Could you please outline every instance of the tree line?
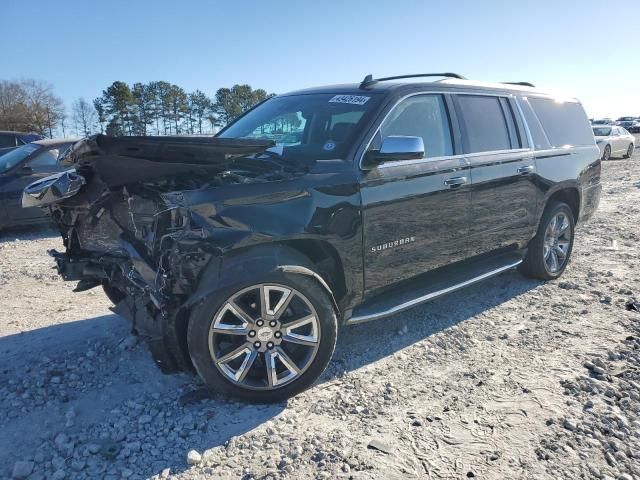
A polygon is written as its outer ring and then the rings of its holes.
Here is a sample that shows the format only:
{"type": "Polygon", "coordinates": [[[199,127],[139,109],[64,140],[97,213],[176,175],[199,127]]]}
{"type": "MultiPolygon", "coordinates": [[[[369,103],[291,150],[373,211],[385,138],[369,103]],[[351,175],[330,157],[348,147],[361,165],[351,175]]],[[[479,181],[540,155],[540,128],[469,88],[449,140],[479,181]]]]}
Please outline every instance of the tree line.
{"type": "Polygon", "coordinates": [[[53,87],[46,83],[33,80],[0,81],[0,130],[34,131],[48,136],[73,134],[84,136],[99,132],[116,136],[153,135],[209,134],[224,126],[255,105],[273,95],[245,84],[217,90],[214,96],[210,97],[200,90],[187,92],[179,86],[165,81],[155,81],[130,85],[121,81],[115,81],[103,91],[102,95],[89,102],[82,97],[73,102],[70,117],[68,117],[62,100],[53,93],[53,87]]]}

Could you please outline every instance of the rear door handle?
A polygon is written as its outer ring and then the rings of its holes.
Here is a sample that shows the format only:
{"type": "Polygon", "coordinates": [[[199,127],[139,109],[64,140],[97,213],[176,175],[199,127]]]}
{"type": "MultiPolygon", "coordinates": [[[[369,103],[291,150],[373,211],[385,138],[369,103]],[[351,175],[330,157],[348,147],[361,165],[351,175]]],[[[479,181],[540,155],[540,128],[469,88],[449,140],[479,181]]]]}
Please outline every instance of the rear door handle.
{"type": "Polygon", "coordinates": [[[527,175],[533,172],[534,170],[534,166],[530,165],[526,165],[528,166],[523,166],[518,168],[517,171],[520,175],[527,175]]]}
{"type": "Polygon", "coordinates": [[[451,187],[452,188],[454,188],[467,183],[467,177],[465,176],[461,176],[459,177],[454,177],[448,178],[444,180],[444,184],[451,187]]]}

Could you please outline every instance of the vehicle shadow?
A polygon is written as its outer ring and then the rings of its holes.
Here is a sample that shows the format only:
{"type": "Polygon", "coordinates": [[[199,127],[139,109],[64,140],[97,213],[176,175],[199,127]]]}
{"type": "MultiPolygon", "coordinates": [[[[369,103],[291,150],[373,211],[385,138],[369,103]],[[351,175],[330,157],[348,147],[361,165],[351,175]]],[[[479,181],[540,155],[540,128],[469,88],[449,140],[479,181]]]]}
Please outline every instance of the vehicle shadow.
{"type": "Polygon", "coordinates": [[[439,298],[422,305],[385,319],[359,325],[346,327],[341,330],[337,345],[332,368],[328,369],[328,375],[339,374],[339,370],[348,372],[377,361],[402,349],[461,323],[492,308],[533,289],[543,283],[523,277],[516,271],[510,271],[496,277],[439,298]]]}
{"type": "MultiPolygon", "coordinates": [[[[52,326],[0,338],[0,424],[4,424],[0,447],[0,464],[10,466],[16,461],[24,459],[22,452],[44,451],[45,456],[60,455],[54,439],[60,432],[90,441],[115,441],[120,453],[114,458],[94,454],[91,475],[103,475],[124,468],[133,468],[138,475],[152,476],[170,467],[172,474],[187,470],[186,451],[195,449],[201,452],[216,447],[223,447],[232,438],[250,431],[287,411],[288,401],[272,405],[255,405],[236,402],[207,392],[195,374],[163,375],[156,367],[143,344],[128,348],[129,323],[121,317],[112,314],[52,326]],[[140,443],[140,452],[163,451],[150,463],[129,463],[136,455],[127,446],[131,437],[140,443]],[[18,403],[27,405],[26,411],[15,410],[11,403],[27,392],[29,400],[18,403]],[[170,442],[171,448],[159,449],[156,444],[161,437],[170,442]],[[74,411],[73,426],[65,426],[65,414],[74,411]],[[140,423],[143,414],[153,418],[148,423],[140,423]],[[44,392],[45,399],[39,404],[38,397],[44,392]]],[[[534,288],[541,283],[526,279],[514,271],[502,275],[384,320],[341,329],[334,359],[318,383],[325,383],[342,374],[375,362],[415,343],[437,334],[534,288]]],[[[87,447],[80,443],[67,459],[68,464],[87,447]]]]}

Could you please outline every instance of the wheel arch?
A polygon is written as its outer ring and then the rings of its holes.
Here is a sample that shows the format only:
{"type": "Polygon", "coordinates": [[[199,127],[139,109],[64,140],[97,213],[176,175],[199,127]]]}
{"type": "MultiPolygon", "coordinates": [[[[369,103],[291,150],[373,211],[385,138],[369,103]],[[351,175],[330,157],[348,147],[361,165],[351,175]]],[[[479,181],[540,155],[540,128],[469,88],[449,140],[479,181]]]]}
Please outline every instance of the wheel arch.
{"type": "Polygon", "coordinates": [[[566,185],[561,187],[560,187],[552,192],[547,196],[540,213],[539,223],[545,210],[546,210],[548,206],[555,202],[562,202],[567,204],[571,209],[574,216],[574,220],[577,224],[580,215],[581,201],[581,196],[578,187],[574,185],[566,185]]]}
{"type": "Polygon", "coordinates": [[[250,275],[272,272],[278,270],[289,273],[304,275],[313,279],[328,293],[337,317],[341,320],[341,312],[334,292],[336,287],[344,289],[344,276],[341,269],[326,278],[318,265],[324,262],[334,268],[341,266],[337,252],[324,242],[304,241],[289,241],[245,247],[233,250],[224,255],[211,260],[199,275],[198,289],[179,308],[172,322],[170,341],[178,347],[182,359],[188,359],[187,331],[192,310],[209,295],[219,289],[240,281],[250,275]],[[317,251],[312,259],[304,253],[317,251]]]}

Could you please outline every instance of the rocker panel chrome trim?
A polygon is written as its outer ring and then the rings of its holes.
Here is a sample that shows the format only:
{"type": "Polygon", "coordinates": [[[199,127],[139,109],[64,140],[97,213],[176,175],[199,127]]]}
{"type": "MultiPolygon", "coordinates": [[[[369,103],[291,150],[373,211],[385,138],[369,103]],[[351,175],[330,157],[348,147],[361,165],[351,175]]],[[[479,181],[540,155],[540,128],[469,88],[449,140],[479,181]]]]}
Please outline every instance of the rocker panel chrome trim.
{"type": "Polygon", "coordinates": [[[522,263],[522,259],[518,261],[488,272],[455,285],[421,296],[409,301],[405,302],[383,311],[372,314],[359,316],[353,316],[346,321],[347,325],[357,324],[379,319],[395,314],[449,293],[494,276],[511,269],[522,263]]]}

